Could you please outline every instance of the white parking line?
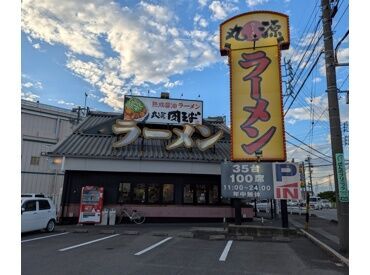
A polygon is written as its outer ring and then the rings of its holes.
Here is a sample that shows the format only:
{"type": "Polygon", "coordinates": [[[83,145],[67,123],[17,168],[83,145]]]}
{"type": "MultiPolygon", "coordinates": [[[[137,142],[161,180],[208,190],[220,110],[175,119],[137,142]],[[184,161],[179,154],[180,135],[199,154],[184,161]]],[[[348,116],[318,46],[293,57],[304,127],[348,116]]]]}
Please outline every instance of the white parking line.
{"type": "Polygon", "coordinates": [[[136,253],[135,255],[137,256],[143,254],[152,249],[164,243],[165,242],[166,242],[173,238],[174,237],[169,237],[165,239],[141,251],[136,253]]]}
{"type": "Polygon", "coordinates": [[[56,236],[64,235],[69,233],[71,232],[65,232],[63,233],[50,235],[36,238],[24,240],[21,241],[21,243],[32,241],[37,240],[48,238],[56,236]]]}
{"type": "Polygon", "coordinates": [[[110,238],[115,237],[121,234],[115,234],[107,237],[106,237],[94,240],[80,244],[65,248],[57,250],[61,252],[65,251],[79,247],[93,243],[97,242],[110,238]]]}
{"type": "Polygon", "coordinates": [[[219,259],[219,261],[226,261],[226,259],[230,249],[233,242],[232,240],[229,240],[226,245],[219,259]]]}

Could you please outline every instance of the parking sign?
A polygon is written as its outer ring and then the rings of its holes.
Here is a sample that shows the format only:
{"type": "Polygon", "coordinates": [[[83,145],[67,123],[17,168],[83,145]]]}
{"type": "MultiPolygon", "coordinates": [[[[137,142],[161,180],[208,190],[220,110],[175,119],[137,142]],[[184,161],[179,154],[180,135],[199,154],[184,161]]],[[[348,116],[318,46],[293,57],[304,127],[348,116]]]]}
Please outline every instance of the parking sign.
{"type": "Polygon", "coordinates": [[[284,199],[301,200],[300,183],[299,163],[274,163],[273,166],[274,188],[274,199],[284,199]]]}

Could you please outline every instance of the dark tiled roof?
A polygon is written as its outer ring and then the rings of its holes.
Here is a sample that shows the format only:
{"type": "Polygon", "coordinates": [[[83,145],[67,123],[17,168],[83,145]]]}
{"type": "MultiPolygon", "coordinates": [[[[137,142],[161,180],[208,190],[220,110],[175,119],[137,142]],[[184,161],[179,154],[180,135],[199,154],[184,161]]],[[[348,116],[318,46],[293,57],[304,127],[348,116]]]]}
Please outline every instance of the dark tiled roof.
{"type": "MultiPolygon", "coordinates": [[[[230,150],[230,131],[220,118],[205,119],[203,124],[210,127],[212,132],[216,132],[221,128],[224,132],[224,137],[220,140],[212,147],[205,151],[201,151],[195,147],[190,149],[184,148],[179,148],[168,151],[164,148],[170,141],[164,140],[144,139],[140,136],[135,142],[125,147],[117,148],[112,148],[112,143],[117,141],[117,136],[112,133],[112,126],[117,119],[122,119],[122,114],[99,112],[92,112],[74,132],[52,152],[48,155],[85,158],[113,159],[150,160],[195,161],[208,162],[220,162],[226,159],[229,160],[230,150]]],[[[145,125],[151,128],[158,128],[158,125],[145,125]]],[[[193,138],[198,136],[194,133],[193,138]]]]}

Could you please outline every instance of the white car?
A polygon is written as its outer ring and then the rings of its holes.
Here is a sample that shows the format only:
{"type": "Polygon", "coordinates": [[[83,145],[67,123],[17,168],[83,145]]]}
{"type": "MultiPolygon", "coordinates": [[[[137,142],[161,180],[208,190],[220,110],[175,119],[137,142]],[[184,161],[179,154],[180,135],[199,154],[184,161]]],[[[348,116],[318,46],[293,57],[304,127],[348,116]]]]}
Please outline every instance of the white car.
{"type": "Polygon", "coordinates": [[[26,196],[22,196],[21,201],[21,233],[26,232],[40,230],[46,230],[47,232],[51,232],[54,230],[56,222],[56,209],[52,202],[49,198],[42,197],[38,195],[31,195],[27,194],[26,196]]]}
{"type": "Polygon", "coordinates": [[[309,198],[309,202],[310,208],[311,208],[315,210],[322,210],[323,208],[321,201],[321,198],[319,197],[311,197],[309,198]]]}
{"type": "Polygon", "coordinates": [[[321,202],[323,208],[331,208],[332,207],[331,202],[327,199],[322,199],[321,202]]]}

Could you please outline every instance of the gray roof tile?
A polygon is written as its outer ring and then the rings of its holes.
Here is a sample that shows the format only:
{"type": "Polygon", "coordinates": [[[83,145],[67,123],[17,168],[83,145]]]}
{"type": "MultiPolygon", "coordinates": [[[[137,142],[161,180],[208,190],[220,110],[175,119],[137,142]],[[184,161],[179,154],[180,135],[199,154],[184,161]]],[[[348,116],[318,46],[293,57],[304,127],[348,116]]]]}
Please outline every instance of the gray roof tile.
{"type": "Polygon", "coordinates": [[[118,139],[112,132],[111,128],[116,119],[122,118],[122,114],[98,112],[92,112],[72,134],[53,151],[48,153],[50,155],[71,157],[92,158],[127,159],[156,160],[197,161],[206,162],[220,162],[225,159],[229,160],[230,142],[230,130],[223,122],[214,118],[210,120],[205,119],[204,124],[214,128],[212,131],[224,130],[224,137],[219,141],[214,146],[203,152],[195,147],[190,149],[184,148],[179,148],[169,151],[164,148],[169,142],[165,140],[144,139],[140,136],[133,144],[120,148],[113,148],[112,143],[118,139]]]}

